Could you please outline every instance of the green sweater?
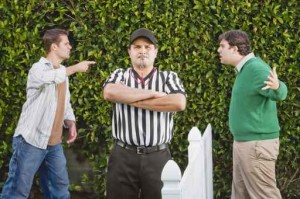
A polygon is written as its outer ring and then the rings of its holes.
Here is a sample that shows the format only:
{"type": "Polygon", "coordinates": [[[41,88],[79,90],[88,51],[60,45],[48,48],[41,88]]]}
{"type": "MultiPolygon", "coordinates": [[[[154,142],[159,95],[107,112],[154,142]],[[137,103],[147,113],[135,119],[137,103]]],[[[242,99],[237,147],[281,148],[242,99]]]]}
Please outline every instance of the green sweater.
{"type": "Polygon", "coordinates": [[[287,95],[287,86],[282,82],[277,90],[268,89],[266,90],[261,90],[265,85],[264,81],[267,81],[271,68],[259,58],[255,57],[247,61],[241,69],[237,76],[233,86],[231,99],[229,113],[229,123],[230,129],[236,141],[241,141],[260,140],[278,138],[280,129],[277,114],[276,101],[285,99],[287,95]]]}

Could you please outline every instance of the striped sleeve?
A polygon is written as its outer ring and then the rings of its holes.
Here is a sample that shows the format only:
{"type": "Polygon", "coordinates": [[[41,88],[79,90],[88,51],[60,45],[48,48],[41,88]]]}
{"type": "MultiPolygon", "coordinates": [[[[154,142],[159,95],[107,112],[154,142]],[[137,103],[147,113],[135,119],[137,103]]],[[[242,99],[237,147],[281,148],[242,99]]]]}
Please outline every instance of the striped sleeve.
{"type": "Polygon", "coordinates": [[[122,69],[116,69],[109,77],[105,82],[102,87],[103,88],[109,83],[125,82],[124,81],[124,70],[122,69]]]}
{"type": "Polygon", "coordinates": [[[170,71],[172,72],[168,72],[168,75],[166,83],[166,89],[165,89],[168,94],[182,93],[182,95],[183,93],[186,97],[187,95],[184,88],[182,83],[177,74],[177,73],[170,71]]]}

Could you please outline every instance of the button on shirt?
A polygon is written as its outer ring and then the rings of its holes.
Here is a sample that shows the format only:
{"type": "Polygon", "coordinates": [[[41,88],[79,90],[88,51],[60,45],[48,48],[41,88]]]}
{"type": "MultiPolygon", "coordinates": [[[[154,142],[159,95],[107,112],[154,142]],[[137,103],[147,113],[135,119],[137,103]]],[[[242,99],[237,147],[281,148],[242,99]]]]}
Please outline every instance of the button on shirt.
{"type": "Polygon", "coordinates": [[[62,65],[56,69],[53,66],[45,57],[41,57],[39,61],[33,65],[29,72],[27,82],[27,86],[26,90],[27,94],[26,101],[23,106],[22,111],[14,136],[22,135],[26,142],[34,146],[42,149],[46,149],[49,139],[53,125],[57,104],[58,97],[57,94],[56,85],[66,81],[66,88],[65,107],[64,120],[70,120],[75,121],[74,113],[70,103],[70,95],[68,78],[66,74],[66,68],[62,65]]]}

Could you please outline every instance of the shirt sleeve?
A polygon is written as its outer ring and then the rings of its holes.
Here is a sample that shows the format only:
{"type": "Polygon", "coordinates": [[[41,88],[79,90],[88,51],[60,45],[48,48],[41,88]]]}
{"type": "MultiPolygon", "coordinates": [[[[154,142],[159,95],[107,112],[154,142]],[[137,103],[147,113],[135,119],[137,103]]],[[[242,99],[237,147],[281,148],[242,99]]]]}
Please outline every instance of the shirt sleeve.
{"type": "Polygon", "coordinates": [[[165,89],[168,94],[182,93],[183,94],[187,97],[187,95],[186,93],[183,85],[177,74],[178,73],[172,72],[170,72],[167,78],[166,87],[166,89],[165,89]]]}
{"type": "Polygon", "coordinates": [[[34,66],[30,69],[28,77],[28,87],[35,88],[39,88],[44,86],[48,84],[58,84],[64,82],[66,79],[66,71],[65,67],[57,68],[59,69],[47,68],[43,67],[40,65],[32,65],[34,66]]]}
{"type": "Polygon", "coordinates": [[[66,109],[65,113],[64,120],[68,120],[75,121],[75,117],[73,109],[71,105],[70,97],[71,99],[71,97],[69,89],[69,82],[67,77],[66,82],[67,86],[66,91],[66,109]]]}
{"type": "Polygon", "coordinates": [[[105,82],[102,87],[103,89],[108,83],[112,83],[123,82],[125,81],[124,76],[124,70],[122,69],[116,69],[109,77],[105,82]]]}
{"type": "Polygon", "coordinates": [[[276,90],[271,89],[263,90],[261,89],[267,85],[263,82],[268,80],[268,77],[270,73],[271,69],[269,68],[270,69],[258,70],[256,71],[254,76],[256,87],[258,93],[275,101],[282,100],[283,100],[286,98],[287,94],[287,87],[284,82],[283,82],[279,80],[279,88],[276,90]]]}

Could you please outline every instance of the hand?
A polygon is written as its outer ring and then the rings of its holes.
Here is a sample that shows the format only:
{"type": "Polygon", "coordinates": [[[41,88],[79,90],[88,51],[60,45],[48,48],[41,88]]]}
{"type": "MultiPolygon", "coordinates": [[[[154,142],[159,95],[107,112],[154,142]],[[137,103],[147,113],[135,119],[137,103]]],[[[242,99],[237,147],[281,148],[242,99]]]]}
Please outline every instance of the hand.
{"type": "Polygon", "coordinates": [[[68,133],[69,133],[67,141],[68,145],[69,144],[73,143],[77,137],[77,133],[76,126],[75,122],[70,120],[66,120],[66,124],[68,128],[68,133]]]}
{"type": "Polygon", "coordinates": [[[279,82],[278,77],[276,71],[276,67],[272,67],[274,68],[270,71],[270,75],[268,77],[268,81],[264,81],[264,83],[267,85],[261,89],[263,90],[272,89],[274,90],[277,90],[279,87],[279,82]]]}
{"type": "Polygon", "coordinates": [[[77,72],[87,72],[87,71],[89,68],[89,66],[96,63],[95,61],[83,61],[75,65],[77,70],[77,72]]]}

